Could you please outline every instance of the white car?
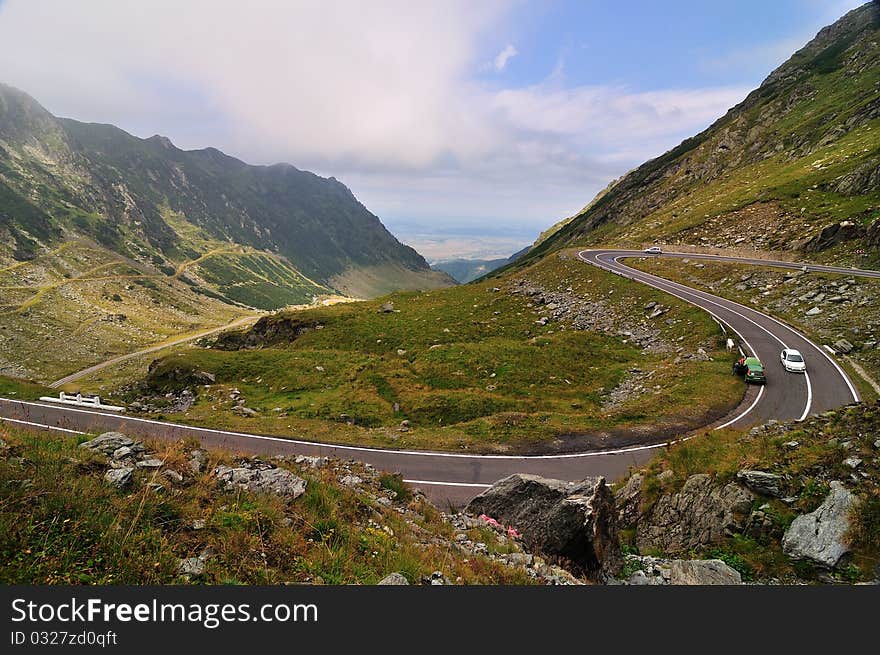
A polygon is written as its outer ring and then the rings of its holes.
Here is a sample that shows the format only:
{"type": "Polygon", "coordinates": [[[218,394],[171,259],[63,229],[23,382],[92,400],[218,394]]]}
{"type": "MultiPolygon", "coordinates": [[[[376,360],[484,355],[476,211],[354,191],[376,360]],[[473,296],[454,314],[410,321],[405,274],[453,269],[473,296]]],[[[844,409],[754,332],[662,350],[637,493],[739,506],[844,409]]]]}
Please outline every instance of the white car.
{"type": "Polygon", "coordinates": [[[652,247],[645,248],[643,252],[646,254],[662,254],[662,252],[661,248],[656,246],[652,246],[652,247]]]}
{"type": "Polygon", "coordinates": [[[794,349],[785,349],[781,351],[780,357],[782,365],[786,371],[798,373],[804,373],[806,370],[805,360],[800,352],[794,349]]]}

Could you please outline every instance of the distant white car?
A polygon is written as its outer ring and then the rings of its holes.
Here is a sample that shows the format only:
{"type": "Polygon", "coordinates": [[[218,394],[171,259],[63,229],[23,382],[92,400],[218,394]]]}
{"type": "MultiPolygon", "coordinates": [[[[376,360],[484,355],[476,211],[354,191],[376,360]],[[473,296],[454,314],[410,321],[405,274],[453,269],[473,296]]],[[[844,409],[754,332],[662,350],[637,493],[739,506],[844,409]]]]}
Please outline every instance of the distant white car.
{"type": "Polygon", "coordinates": [[[782,365],[786,371],[798,373],[804,373],[806,370],[805,360],[800,352],[794,349],[785,349],[781,351],[780,357],[782,365]]]}
{"type": "Polygon", "coordinates": [[[662,252],[661,248],[657,246],[653,246],[651,247],[645,248],[643,252],[647,254],[661,254],[662,252]]]}

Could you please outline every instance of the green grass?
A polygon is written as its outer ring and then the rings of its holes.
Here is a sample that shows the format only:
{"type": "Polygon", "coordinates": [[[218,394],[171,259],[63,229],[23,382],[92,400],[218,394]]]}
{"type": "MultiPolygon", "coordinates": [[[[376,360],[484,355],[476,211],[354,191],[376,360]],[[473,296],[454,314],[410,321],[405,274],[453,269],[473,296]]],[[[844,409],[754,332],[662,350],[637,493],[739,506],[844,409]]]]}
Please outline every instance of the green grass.
{"type": "MultiPolygon", "coordinates": [[[[192,475],[187,468],[184,444],[158,445],[160,455],[169,467],[185,476],[184,483],[171,486],[164,477],[139,470],[130,490],[114,490],[101,481],[106,464],[101,456],[88,454],[76,447],[79,440],[50,434],[32,434],[0,426],[0,436],[6,444],[0,455],[0,584],[279,584],[283,583],[372,584],[393,571],[402,572],[413,584],[436,569],[464,584],[529,584],[526,572],[499,565],[482,556],[465,556],[449,543],[450,526],[442,521],[436,509],[420,498],[398,495],[396,509],[383,507],[363,493],[339,486],[332,469],[307,471],[307,493],[291,503],[273,495],[223,491],[209,474],[192,475]],[[188,581],[177,574],[179,559],[194,557],[208,550],[205,574],[188,581]],[[195,519],[204,520],[205,529],[194,530],[190,527],[195,519]],[[158,493],[147,485],[157,481],[164,487],[158,493]],[[418,531],[408,521],[418,521],[418,531]]],[[[232,460],[227,454],[211,453],[211,465],[232,460]]]]}
{"type": "Polygon", "coordinates": [[[499,451],[557,448],[560,437],[649,424],[659,429],[702,425],[708,415],[722,413],[741,399],[742,385],[731,380],[717,325],[703,312],[642,286],[596,270],[576,260],[553,257],[522,275],[551,292],[571,288],[572,297],[602,302],[620,318],[616,330],[646,322],[667,346],[666,352],[644,352],[624,336],[574,329],[565,321],[538,325],[536,320],[550,311],[533,305],[530,296],[508,293],[517,283],[509,278],[495,291],[498,280],[424,293],[401,293],[373,302],[348,304],[268,317],[267,333],[291,333],[305,325],[313,327],[294,339],[267,338],[260,348],[236,351],[196,347],[162,359],[145,381],[146,388],[159,392],[193,386],[182,371],[209,371],[217,377],[211,388],[194,387],[200,396],[195,406],[176,419],[206,425],[380,446],[499,451]],[[606,400],[634,368],[655,371],[648,389],[630,401],[610,408],[606,400]],[[232,412],[231,389],[238,389],[259,416],[245,419],[232,412]],[[648,322],[643,307],[650,299],[672,308],[659,320],[648,322]],[[694,352],[702,346],[715,361],[686,361],[671,365],[678,352],[694,352]],[[390,300],[396,311],[381,312],[380,305],[390,300]],[[409,421],[408,429],[397,429],[403,420],[409,421]]]}
{"type": "Polygon", "coordinates": [[[27,380],[0,375],[0,396],[25,399],[34,399],[42,395],[56,395],[55,390],[27,380]]]}

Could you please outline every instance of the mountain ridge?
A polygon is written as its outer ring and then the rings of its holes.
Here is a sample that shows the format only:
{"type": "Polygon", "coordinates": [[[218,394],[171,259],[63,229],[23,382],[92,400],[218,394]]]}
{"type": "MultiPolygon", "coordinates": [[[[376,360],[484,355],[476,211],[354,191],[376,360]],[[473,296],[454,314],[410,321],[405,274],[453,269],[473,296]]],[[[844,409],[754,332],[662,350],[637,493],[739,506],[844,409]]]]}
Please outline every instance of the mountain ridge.
{"type": "Polygon", "coordinates": [[[451,280],[431,271],[426,261],[413,249],[400,243],[342,182],[334,178],[324,178],[286,163],[254,166],[212,147],[182,151],[168,137],[156,134],[144,140],[112,125],[55,117],[25,92],[0,84],[0,201],[33,204],[35,211],[0,214],[0,231],[7,232],[17,246],[6,256],[16,260],[27,260],[71,231],[81,233],[122,254],[159,266],[171,266],[201,253],[169,224],[168,212],[203,231],[206,239],[236,244],[280,256],[303,275],[329,287],[345,276],[348,287],[338,290],[357,296],[372,296],[403,288],[432,288],[451,284],[451,280]],[[371,271],[372,279],[360,285],[357,280],[358,269],[371,271]]]}
{"type": "MultiPolygon", "coordinates": [[[[801,248],[827,225],[849,220],[860,226],[852,233],[863,238],[868,233],[880,201],[872,173],[880,166],[876,121],[880,114],[880,78],[877,36],[880,23],[880,3],[873,0],[819,31],[813,39],[767,76],[760,86],[706,129],[623,176],[544,241],[538,243],[522,261],[531,261],[545,253],[567,245],[602,243],[637,246],[657,240],[669,243],[728,246],[739,237],[755,248],[785,249],[795,242],[801,248]],[[735,232],[735,221],[724,218],[752,203],[776,203],[777,216],[792,226],[760,242],[749,238],[748,231],[726,240],[712,238],[723,228],[735,232]],[[816,156],[830,157],[830,163],[811,167],[816,156]],[[812,194],[818,201],[805,204],[802,198],[812,194]],[[714,225],[704,225],[707,219],[717,219],[714,225]],[[850,178],[849,187],[836,188],[850,178]]],[[[848,252],[832,254],[845,260],[848,252]]]]}

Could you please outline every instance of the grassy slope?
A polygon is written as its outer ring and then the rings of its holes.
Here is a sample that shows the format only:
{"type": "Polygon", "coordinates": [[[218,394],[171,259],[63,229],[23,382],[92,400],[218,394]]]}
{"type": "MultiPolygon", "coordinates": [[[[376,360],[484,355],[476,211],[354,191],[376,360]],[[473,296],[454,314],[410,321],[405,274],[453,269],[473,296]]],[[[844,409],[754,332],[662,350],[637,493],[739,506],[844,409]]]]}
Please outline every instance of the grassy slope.
{"type": "MultiPolygon", "coordinates": [[[[436,508],[404,488],[391,507],[380,504],[370,494],[340,485],[332,466],[294,471],[307,480],[307,493],[290,503],[272,495],[222,491],[208,473],[193,475],[189,469],[184,444],[162,445],[157,455],[185,478],[174,485],[161,475],[139,469],[134,485],[124,492],[109,488],[101,479],[106,466],[102,456],[88,454],[76,447],[79,440],[50,434],[35,435],[0,426],[0,490],[0,584],[165,584],[189,582],[176,573],[179,559],[197,556],[207,549],[212,552],[203,575],[192,581],[200,583],[237,584],[324,583],[328,584],[375,583],[390,572],[401,572],[413,583],[439,569],[451,580],[467,584],[520,584],[530,582],[525,572],[478,556],[463,554],[452,543],[453,528],[442,520],[436,508]],[[194,519],[206,522],[202,530],[191,529],[194,519]]],[[[509,547],[495,541],[492,531],[484,531],[490,549],[498,553],[509,547]]],[[[210,453],[210,467],[233,461],[227,454],[210,453]]],[[[398,483],[380,478],[378,483],[390,489],[402,489],[398,483]]]]}
{"type": "MultiPolygon", "coordinates": [[[[703,235],[713,244],[748,237],[743,247],[791,248],[829,223],[847,219],[865,225],[879,217],[880,191],[867,187],[854,194],[843,194],[837,187],[841,178],[865,165],[880,166],[880,124],[875,115],[880,92],[877,33],[880,11],[875,3],[852,13],[776,71],[761,87],[709,129],[623,177],[614,187],[530,254],[532,258],[569,243],[637,245],[654,242],[704,244],[703,235]],[[773,203],[785,218],[782,225],[761,244],[748,229],[737,231],[738,210],[753,203],[773,203]],[[718,237],[722,227],[730,230],[730,237],[718,237]]],[[[844,248],[827,256],[840,261],[851,261],[853,248],[844,248]]]]}
{"type": "Polygon", "coordinates": [[[211,388],[197,388],[200,400],[185,414],[168,416],[176,420],[307,438],[382,446],[493,451],[578,448],[578,435],[640,425],[657,430],[699,425],[736,404],[744,390],[728,374],[729,363],[720,345],[718,328],[706,314],[647,288],[596,270],[568,256],[549,258],[516,277],[426,293],[397,294],[375,302],[349,304],[272,317],[278,322],[288,317],[324,326],[301,336],[292,343],[270,344],[255,350],[231,351],[193,347],[164,359],[148,380],[161,393],[184,385],[169,380],[176,369],[205,370],[218,376],[211,388]],[[606,311],[616,315],[615,329],[642,324],[655,328],[667,352],[644,352],[622,336],[574,329],[566,320],[540,325],[535,320],[550,313],[523,294],[510,294],[520,278],[554,292],[571,288],[572,297],[607,303],[606,311]],[[614,407],[607,405],[611,392],[629,378],[631,368],[654,372],[642,392],[614,407]],[[231,390],[237,389],[259,416],[245,419],[232,411],[231,390]],[[692,353],[702,346],[716,361],[687,361],[669,366],[679,352],[692,353]],[[667,303],[672,309],[660,319],[647,320],[643,306],[650,301],[667,303]],[[396,312],[381,313],[379,305],[392,300],[396,312]],[[410,430],[398,430],[401,420],[410,420],[410,430]]]}
{"type": "MultiPolygon", "coordinates": [[[[756,307],[786,321],[821,344],[832,344],[840,338],[850,341],[857,349],[848,356],[864,369],[874,381],[880,382],[880,350],[876,347],[880,340],[880,281],[837,275],[812,273],[794,278],[786,278],[786,272],[778,269],[759,267],[742,268],[735,265],[700,260],[701,267],[671,259],[634,259],[627,262],[637,268],[756,307]],[[824,294],[825,299],[817,304],[813,298],[800,299],[811,292],[824,294]],[[828,300],[838,295],[839,288],[844,288],[845,302],[836,302],[828,300]],[[818,305],[823,313],[808,317],[805,312],[818,305]]],[[[847,358],[842,358],[841,362],[856,383],[863,398],[870,400],[877,397],[877,391],[849,366],[847,358]]]]}
{"type": "Polygon", "coordinates": [[[854,549],[852,561],[840,574],[843,582],[873,579],[880,557],[880,461],[875,443],[880,429],[880,403],[843,409],[802,422],[766,427],[757,434],[732,431],[713,432],[671,447],[657,456],[640,472],[644,474],[642,509],[647,510],[661,495],[678,491],[690,475],[709,473],[721,481],[731,481],[741,469],[763,470],[784,476],[783,495],[797,498],[791,506],[775,498],[756,497],[754,509],[761,507],[773,524],[768,534],[737,534],[726,537],[722,543],[689,555],[693,557],[719,557],[739,570],[747,581],[754,578],[792,580],[796,577],[811,579],[818,573],[808,565],[793,562],[782,553],[780,538],[796,515],[815,510],[827,495],[830,480],[840,480],[863,501],[852,519],[852,528],[848,538],[854,549]],[[855,456],[863,460],[857,475],[843,460],[855,456]],[[795,448],[785,445],[794,441],[800,444],[795,448]],[[665,471],[671,471],[671,475],[657,479],[665,471]]]}
{"type": "Polygon", "coordinates": [[[0,373],[48,382],[113,356],[162,341],[171,336],[226,324],[233,319],[253,312],[221,302],[196,291],[193,286],[124,259],[93,242],[68,241],[46,256],[0,268],[0,373]]]}

